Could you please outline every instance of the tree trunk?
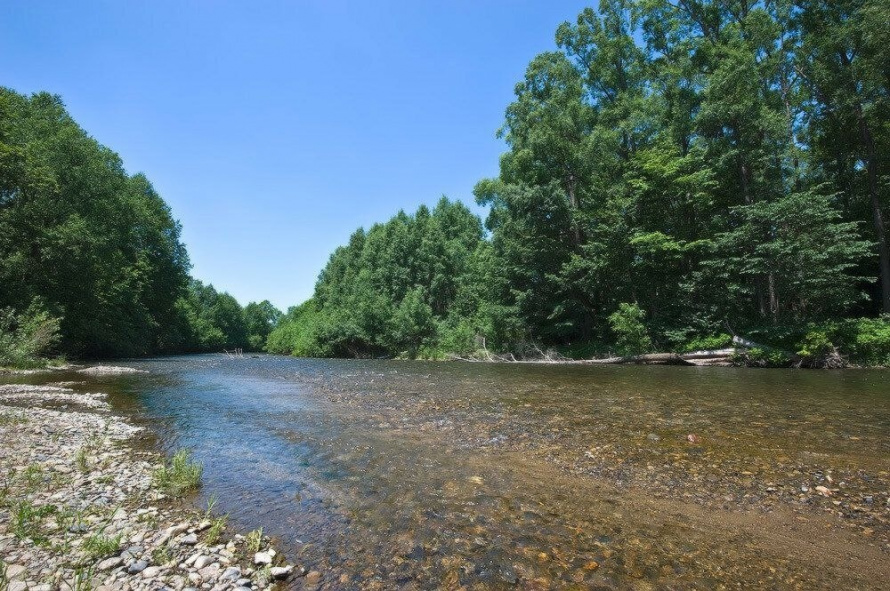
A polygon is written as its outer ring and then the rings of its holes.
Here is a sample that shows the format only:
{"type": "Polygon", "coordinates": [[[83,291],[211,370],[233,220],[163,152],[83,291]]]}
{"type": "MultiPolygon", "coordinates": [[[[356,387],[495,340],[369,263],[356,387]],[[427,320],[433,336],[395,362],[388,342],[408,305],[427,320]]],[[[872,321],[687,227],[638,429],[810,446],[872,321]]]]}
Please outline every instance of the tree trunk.
{"type": "Polygon", "coordinates": [[[581,246],[582,240],[580,225],[577,217],[580,212],[580,201],[576,193],[575,181],[574,176],[570,176],[568,184],[568,193],[570,205],[573,215],[572,226],[573,224],[574,244],[577,248],[581,246]]]}
{"type": "Polygon", "coordinates": [[[876,233],[879,257],[880,284],[882,309],[884,313],[890,313],[890,249],[888,245],[879,196],[878,187],[878,176],[876,152],[873,135],[862,111],[861,105],[857,105],[857,115],[861,137],[866,149],[868,185],[874,225],[876,233]]]}

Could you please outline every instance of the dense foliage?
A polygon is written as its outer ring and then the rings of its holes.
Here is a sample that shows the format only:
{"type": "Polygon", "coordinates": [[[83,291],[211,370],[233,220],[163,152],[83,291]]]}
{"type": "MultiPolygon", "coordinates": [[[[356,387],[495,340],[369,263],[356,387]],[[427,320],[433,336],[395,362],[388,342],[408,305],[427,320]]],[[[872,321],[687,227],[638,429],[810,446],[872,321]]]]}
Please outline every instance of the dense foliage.
{"type": "Polygon", "coordinates": [[[440,337],[460,329],[456,327],[475,304],[475,254],[483,246],[481,221],[463,205],[443,198],[432,211],[423,206],[412,216],[401,212],[385,224],[376,224],[368,231],[359,230],[352,235],[348,245],[337,249],[320,276],[313,299],[289,311],[269,339],[270,351],[308,355],[368,356],[429,353],[440,337]]]}
{"type": "Polygon", "coordinates": [[[230,296],[189,280],[189,258],[180,238],[180,228],[167,206],[143,174],[128,175],[118,155],[94,140],[70,117],[59,98],[42,92],[29,98],[0,87],[0,325],[0,365],[27,365],[46,354],[61,353],[76,356],[128,356],[159,352],[218,350],[223,347],[260,348],[277,317],[267,302],[252,305],[245,310],[230,296]]]}
{"type": "Polygon", "coordinates": [[[691,343],[725,342],[728,331],[755,334],[799,351],[843,345],[860,360],[871,356],[856,335],[868,333],[880,342],[887,320],[850,320],[829,328],[838,318],[890,314],[890,266],[885,221],[890,192],[890,52],[890,4],[884,0],[603,0],[556,31],[557,48],[532,59],[500,132],[510,149],[502,156],[500,177],[479,182],[476,201],[490,208],[484,237],[474,219],[457,204],[440,203],[436,211],[398,216],[366,233],[360,231],[334,255],[320,277],[314,299],[290,313],[270,340],[271,350],[326,355],[412,355],[479,348],[510,349],[529,341],[572,348],[587,342],[624,350],[683,350],[691,343]],[[446,211],[460,212],[457,224],[441,224],[446,211]]]}
{"type": "Polygon", "coordinates": [[[59,342],[59,320],[49,315],[41,306],[37,299],[28,310],[18,315],[12,308],[0,309],[0,367],[8,366],[26,368],[44,366],[46,357],[59,342]]]}
{"type": "Polygon", "coordinates": [[[186,285],[189,264],[187,254],[179,239],[180,231],[168,208],[143,175],[127,175],[118,156],[89,137],[69,116],[58,97],[43,93],[28,98],[0,88],[0,286],[0,306],[26,310],[37,297],[46,304],[49,313],[61,319],[62,350],[78,355],[136,355],[165,347],[175,313],[175,302],[186,285]]]}

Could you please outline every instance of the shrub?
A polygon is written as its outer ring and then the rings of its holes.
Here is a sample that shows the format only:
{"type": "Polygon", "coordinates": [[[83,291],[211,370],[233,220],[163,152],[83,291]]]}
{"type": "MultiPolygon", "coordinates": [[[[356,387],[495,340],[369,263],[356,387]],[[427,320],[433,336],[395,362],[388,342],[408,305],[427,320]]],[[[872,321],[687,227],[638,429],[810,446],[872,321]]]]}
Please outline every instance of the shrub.
{"type": "Polygon", "coordinates": [[[862,363],[875,366],[890,366],[890,315],[884,315],[879,318],[862,318],[848,321],[847,337],[849,341],[847,347],[853,358],[862,363]]]}
{"type": "Polygon", "coordinates": [[[702,336],[692,338],[683,345],[683,352],[687,352],[713,350],[721,349],[728,347],[732,344],[732,338],[730,334],[721,333],[721,334],[702,336]]]}
{"type": "Polygon", "coordinates": [[[19,314],[12,308],[0,309],[0,366],[23,368],[41,367],[46,364],[44,357],[51,352],[60,340],[60,320],[50,315],[39,300],[35,300],[24,313],[19,314]]]}
{"type": "Polygon", "coordinates": [[[792,360],[786,352],[776,349],[771,349],[755,347],[747,350],[736,356],[735,360],[749,366],[768,368],[787,367],[791,365],[792,360]]]}
{"type": "Polygon", "coordinates": [[[652,342],[644,323],[645,313],[637,304],[621,303],[617,311],[610,315],[608,319],[611,327],[616,336],[616,344],[619,351],[622,355],[637,355],[651,351],[652,342]]]}
{"type": "Polygon", "coordinates": [[[835,350],[835,347],[825,330],[811,330],[803,337],[798,346],[797,354],[801,357],[807,359],[815,359],[826,355],[835,350]]]}

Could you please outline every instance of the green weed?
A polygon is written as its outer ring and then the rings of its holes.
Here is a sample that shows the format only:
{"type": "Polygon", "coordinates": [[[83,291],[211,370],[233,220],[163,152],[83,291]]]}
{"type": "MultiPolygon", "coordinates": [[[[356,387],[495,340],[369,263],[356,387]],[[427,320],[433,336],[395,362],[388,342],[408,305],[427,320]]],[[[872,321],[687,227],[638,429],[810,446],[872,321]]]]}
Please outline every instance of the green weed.
{"type": "Polygon", "coordinates": [[[116,553],[120,546],[122,535],[108,536],[101,534],[95,534],[86,538],[81,548],[93,559],[104,558],[116,553]]]}
{"type": "Polygon", "coordinates": [[[261,549],[263,540],[263,528],[261,527],[246,534],[246,545],[248,553],[256,553],[261,549]]]}
{"type": "Polygon", "coordinates": [[[200,463],[191,461],[189,452],[185,450],[179,450],[170,461],[156,470],[154,474],[154,481],[156,486],[168,494],[175,496],[180,496],[199,487],[203,471],[203,467],[200,463]]]}
{"type": "Polygon", "coordinates": [[[29,501],[23,500],[12,508],[12,531],[15,536],[22,540],[31,539],[36,545],[42,545],[46,543],[46,538],[40,534],[40,525],[43,518],[56,512],[58,507],[51,505],[46,505],[38,508],[29,501]]]}
{"type": "Polygon", "coordinates": [[[225,528],[227,523],[228,515],[225,515],[220,517],[213,519],[211,527],[209,528],[205,537],[205,542],[208,546],[213,545],[220,540],[221,534],[225,528]]]}

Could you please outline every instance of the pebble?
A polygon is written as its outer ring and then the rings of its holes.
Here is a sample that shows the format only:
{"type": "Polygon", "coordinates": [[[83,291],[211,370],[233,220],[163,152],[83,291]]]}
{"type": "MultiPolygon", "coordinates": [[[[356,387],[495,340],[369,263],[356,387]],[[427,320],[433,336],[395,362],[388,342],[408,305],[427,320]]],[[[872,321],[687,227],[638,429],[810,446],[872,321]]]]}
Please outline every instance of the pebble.
{"type": "Polygon", "coordinates": [[[194,562],[193,565],[196,570],[200,570],[204,568],[213,562],[213,560],[210,556],[202,555],[197,558],[194,562]]]}
{"type": "MultiPolygon", "coordinates": [[[[204,513],[179,506],[158,506],[166,497],[153,485],[153,474],[163,459],[158,455],[134,449],[127,442],[142,429],[129,425],[124,418],[112,414],[103,394],[80,393],[62,386],[0,385],[0,412],[21,415],[24,428],[6,429],[0,424],[0,465],[21,474],[37,463],[44,477],[38,491],[13,477],[4,482],[8,503],[28,501],[37,506],[53,504],[58,510],[75,511],[84,516],[74,524],[52,517],[40,522],[41,533],[49,543],[38,546],[10,535],[8,513],[0,512],[0,555],[8,565],[0,587],[4,591],[49,591],[74,585],[73,572],[67,565],[78,564],[94,573],[87,587],[99,591],[218,591],[235,589],[251,591],[266,589],[272,576],[269,571],[250,568],[255,557],[246,553],[245,538],[239,534],[210,547],[201,544],[204,533],[213,525],[204,513]],[[126,549],[117,556],[102,556],[92,562],[85,560],[82,546],[87,535],[121,536],[126,549]],[[78,456],[86,447],[89,470],[86,474],[76,468],[78,456]],[[71,548],[70,552],[51,550],[65,547],[71,548]],[[150,565],[156,561],[175,566],[150,565]],[[4,404],[13,399],[14,407],[4,404]]],[[[264,553],[270,565],[276,552],[270,547],[264,553]]],[[[276,573],[292,572],[292,567],[277,567],[276,573]]]]}
{"type": "Polygon", "coordinates": [[[123,558],[119,556],[115,556],[104,560],[100,562],[97,566],[98,570],[102,571],[109,570],[115,568],[119,566],[123,563],[123,558]]]}
{"type": "Polygon", "coordinates": [[[20,579],[24,580],[26,577],[26,569],[23,565],[13,564],[7,567],[6,572],[6,578],[11,581],[19,580],[20,579]]]}
{"type": "Polygon", "coordinates": [[[254,564],[259,565],[267,565],[271,564],[272,560],[272,556],[267,552],[257,552],[254,557],[254,564]]]}
{"type": "Polygon", "coordinates": [[[152,566],[143,570],[142,574],[143,578],[151,579],[156,577],[161,572],[161,568],[156,566],[152,566]]]}
{"type": "Polygon", "coordinates": [[[285,579],[292,574],[293,570],[293,566],[289,565],[285,567],[272,567],[270,570],[270,574],[273,579],[285,579]]]}

